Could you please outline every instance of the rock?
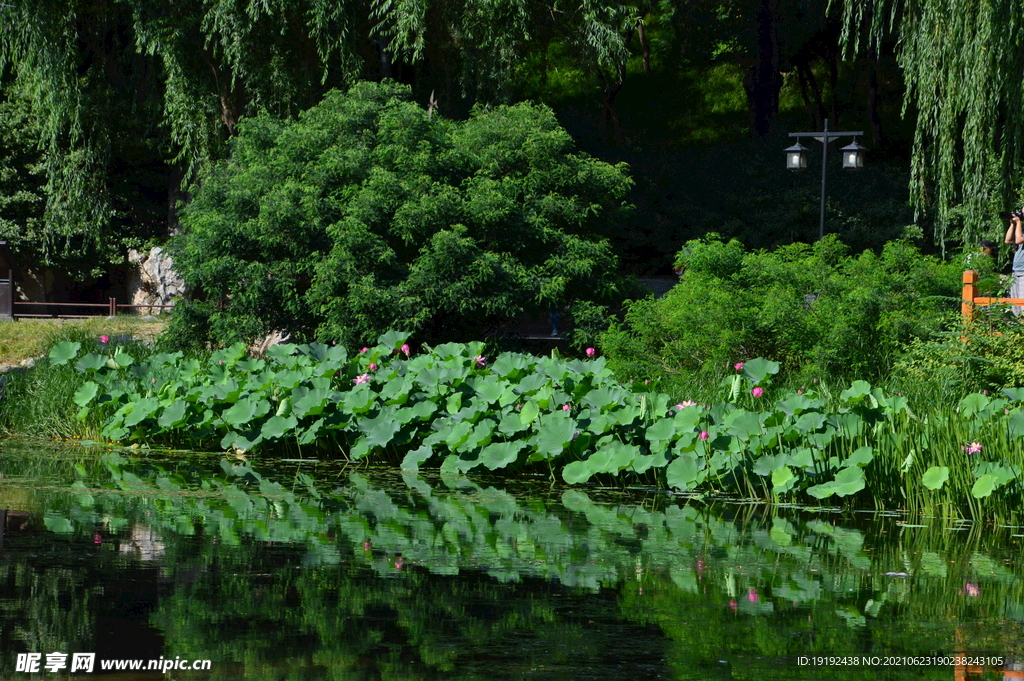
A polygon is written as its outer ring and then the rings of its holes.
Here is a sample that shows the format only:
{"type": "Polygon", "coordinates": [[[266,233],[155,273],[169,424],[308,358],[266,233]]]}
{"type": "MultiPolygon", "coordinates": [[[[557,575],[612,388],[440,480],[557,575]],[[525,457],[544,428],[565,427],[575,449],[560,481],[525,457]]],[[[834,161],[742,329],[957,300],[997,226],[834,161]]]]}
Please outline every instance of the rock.
{"type": "Polygon", "coordinates": [[[34,367],[36,362],[35,358],[24,359],[20,364],[20,366],[29,369],[34,367]]]}
{"type": "MultiPolygon", "coordinates": [[[[133,249],[128,251],[128,261],[136,264],[139,268],[129,277],[128,290],[132,305],[170,305],[186,293],[185,281],[173,269],[173,261],[161,247],[153,247],[147,255],[133,249]]],[[[159,315],[163,308],[153,308],[149,310],[144,308],[134,308],[140,312],[150,312],[159,315]]]]}
{"type": "Polygon", "coordinates": [[[286,343],[291,335],[282,331],[272,331],[261,340],[249,346],[248,351],[253,355],[259,356],[264,354],[271,346],[286,343]]]}

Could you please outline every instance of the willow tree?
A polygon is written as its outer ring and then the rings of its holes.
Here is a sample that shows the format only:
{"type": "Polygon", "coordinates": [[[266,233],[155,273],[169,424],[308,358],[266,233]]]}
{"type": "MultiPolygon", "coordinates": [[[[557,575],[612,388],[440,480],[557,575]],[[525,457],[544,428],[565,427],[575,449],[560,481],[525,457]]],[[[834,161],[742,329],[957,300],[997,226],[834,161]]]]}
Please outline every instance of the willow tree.
{"type": "Polygon", "coordinates": [[[227,153],[223,142],[233,134],[240,117],[266,111],[284,116],[309,107],[332,86],[353,81],[373,49],[357,29],[368,24],[365,10],[358,1],[286,0],[271,3],[228,0],[37,0],[0,4],[0,100],[23,102],[30,110],[47,205],[36,238],[19,241],[22,253],[36,251],[45,264],[68,266],[68,258],[85,255],[97,265],[122,257],[124,247],[157,236],[173,221],[173,207],[182,183],[204,160],[227,153]]]}
{"type": "Polygon", "coordinates": [[[941,243],[958,238],[969,244],[993,232],[995,212],[1005,209],[1020,191],[1024,173],[1020,168],[1024,128],[1024,98],[1021,50],[1024,46],[1024,5],[1014,0],[845,0],[846,42],[851,49],[874,48],[893,31],[899,34],[899,58],[906,84],[904,115],[911,111],[917,118],[911,173],[911,196],[918,211],[934,213],[936,239],[941,243]]]}

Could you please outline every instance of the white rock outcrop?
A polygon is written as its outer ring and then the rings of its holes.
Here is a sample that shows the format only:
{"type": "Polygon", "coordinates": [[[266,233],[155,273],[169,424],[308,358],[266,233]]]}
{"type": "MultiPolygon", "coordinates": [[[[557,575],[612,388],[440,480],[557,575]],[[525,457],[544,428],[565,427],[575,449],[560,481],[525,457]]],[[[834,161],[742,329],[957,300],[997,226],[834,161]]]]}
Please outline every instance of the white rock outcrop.
{"type": "MultiPolygon", "coordinates": [[[[186,293],[185,282],[173,268],[173,262],[169,255],[160,247],[154,247],[146,254],[133,249],[128,251],[128,261],[137,265],[137,270],[133,270],[129,278],[127,286],[132,305],[172,305],[186,293]]],[[[136,313],[159,315],[163,308],[151,308],[136,308],[136,313]]]]}

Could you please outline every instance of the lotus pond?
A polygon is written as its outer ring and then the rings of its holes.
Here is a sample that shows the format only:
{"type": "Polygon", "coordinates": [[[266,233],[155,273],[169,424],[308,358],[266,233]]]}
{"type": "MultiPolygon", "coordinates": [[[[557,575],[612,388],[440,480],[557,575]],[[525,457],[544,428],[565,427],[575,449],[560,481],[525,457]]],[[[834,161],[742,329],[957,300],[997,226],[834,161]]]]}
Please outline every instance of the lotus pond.
{"type": "Polygon", "coordinates": [[[18,653],[96,652],[95,678],[260,679],[905,679],[1002,678],[1024,660],[1024,571],[1020,559],[1024,528],[816,508],[713,502],[653,491],[553,485],[546,478],[503,479],[367,468],[313,460],[229,459],[216,455],[56,446],[50,443],[15,439],[0,442],[0,577],[2,584],[0,678],[62,678],[68,672],[31,674],[16,671],[18,653]],[[102,660],[210,659],[209,671],[113,672],[99,669],[102,660]],[[867,656],[884,662],[855,666],[800,665],[800,656],[867,656]],[[947,658],[932,666],[884,666],[885,657],[947,658]],[[948,665],[954,655],[1002,659],[987,665],[948,665]]]}

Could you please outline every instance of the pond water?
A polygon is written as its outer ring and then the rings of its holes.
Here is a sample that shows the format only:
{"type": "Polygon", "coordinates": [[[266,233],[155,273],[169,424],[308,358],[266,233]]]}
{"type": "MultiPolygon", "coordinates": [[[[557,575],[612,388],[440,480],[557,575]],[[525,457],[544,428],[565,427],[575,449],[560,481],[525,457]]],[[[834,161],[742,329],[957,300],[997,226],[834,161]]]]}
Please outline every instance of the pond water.
{"type": "Polygon", "coordinates": [[[959,524],[932,518],[909,523],[898,515],[701,501],[654,492],[568,488],[540,479],[505,480],[406,474],[311,461],[229,461],[213,455],[113,451],[10,440],[0,443],[0,679],[67,678],[78,653],[95,653],[92,672],[75,671],[75,679],[290,679],[373,680],[478,679],[1024,679],[1024,578],[1021,559],[1022,528],[959,524]],[[209,670],[185,671],[181,665],[209,659],[209,670]],[[137,660],[142,671],[116,670],[137,660]],[[151,659],[169,670],[146,671],[151,659]],[[38,673],[27,672],[38,652],[38,673]]]}

